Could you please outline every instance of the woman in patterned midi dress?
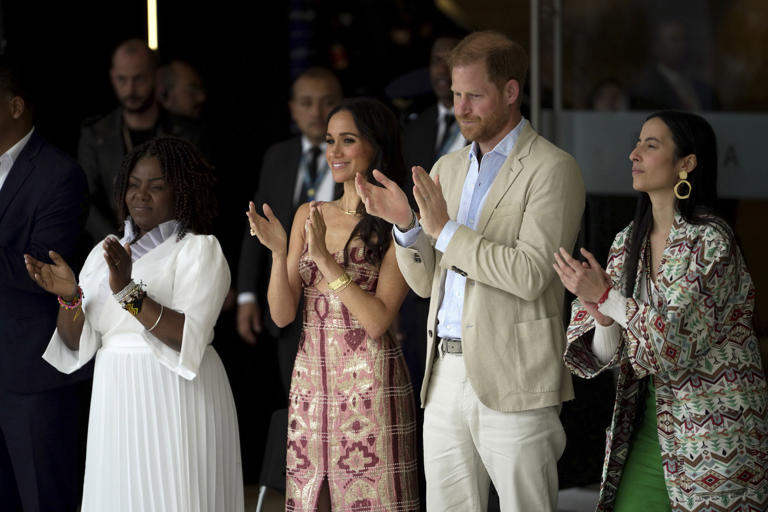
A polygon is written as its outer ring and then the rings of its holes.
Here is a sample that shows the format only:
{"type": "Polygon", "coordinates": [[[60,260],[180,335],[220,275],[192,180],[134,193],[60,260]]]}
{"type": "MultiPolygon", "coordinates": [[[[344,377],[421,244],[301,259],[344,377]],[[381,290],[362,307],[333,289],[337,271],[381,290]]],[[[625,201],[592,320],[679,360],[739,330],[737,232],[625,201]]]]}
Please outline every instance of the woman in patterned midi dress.
{"type": "Polygon", "coordinates": [[[647,118],[631,156],[633,187],[641,193],[634,222],[615,237],[605,274],[591,254],[581,249],[588,262],[578,262],[561,249],[554,264],[564,285],[579,298],[573,303],[565,360],[573,373],[588,379],[611,367],[619,367],[613,422],[608,434],[598,510],[622,512],[764,511],[768,509],[768,396],[753,319],[755,288],[730,228],[712,212],[716,204],[717,155],[714,131],[702,117],[690,113],[663,111],[647,118]]]}
{"type": "Polygon", "coordinates": [[[263,206],[265,217],[258,215],[252,202],[248,213],[252,232],[272,253],[273,259],[268,294],[271,316],[278,326],[288,325],[296,316],[301,292],[304,296],[303,331],[291,381],[287,452],[286,511],[315,510],[389,512],[418,510],[415,404],[411,385],[400,345],[389,332],[408,289],[398,269],[389,224],[367,214],[355,191],[356,174],[373,183],[372,169],[382,169],[395,182],[402,182],[405,172],[401,154],[399,128],[395,116],[380,102],[367,99],[347,100],[331,112],[328,125],[326,157],[334,179],[344,189],[341,198],[329,203],[303,203],[296,213],[288,244],[286,233],[267,204],[263,206]]]}

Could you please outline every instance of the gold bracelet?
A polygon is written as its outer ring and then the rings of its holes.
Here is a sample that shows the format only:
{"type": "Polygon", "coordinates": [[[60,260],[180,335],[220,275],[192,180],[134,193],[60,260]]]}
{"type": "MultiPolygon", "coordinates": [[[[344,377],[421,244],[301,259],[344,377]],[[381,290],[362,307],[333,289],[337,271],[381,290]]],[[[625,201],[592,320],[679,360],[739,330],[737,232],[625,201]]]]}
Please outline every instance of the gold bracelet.
{"type": "Polygon", "coordinates": [[[341,290],[350,284],[352,280],[349,275],[345,272],[343,272],[342,275],[335,280],[328,283],[328,287],[331,292],[337,292],[341,290]]]}

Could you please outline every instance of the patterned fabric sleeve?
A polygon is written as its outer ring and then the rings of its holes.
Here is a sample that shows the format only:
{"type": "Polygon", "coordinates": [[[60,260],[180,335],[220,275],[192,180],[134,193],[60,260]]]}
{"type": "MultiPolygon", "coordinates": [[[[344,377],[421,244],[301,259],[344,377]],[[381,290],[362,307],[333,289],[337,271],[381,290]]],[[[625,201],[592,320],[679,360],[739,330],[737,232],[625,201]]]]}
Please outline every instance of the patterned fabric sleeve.
{"type": "Polygon", "coordinates": [[[683,367],[693,367],[698,364],[697,360],[727,334],[722,328],[724,320],[749,313],[742,310],[743,304],[748,304],[747,296],[753,292],[750,278],[730,244],[716,228],[705,229],[698,240],[680,239],[667,248],[663,266],[687,265],[687,269],[664,269],[665,274],[679,276],[672,282],[666,282],[663,276],[659,281],[664,294],[666,313],[654,304],[644,304],[633,298],[627,298],[627,323],[628,357],[638,378],[683,367]],[[678,259],[674,258],[678,254],[683,255],[678,259]]]}
{"type": "MultiPolygon", "coordinates": [[[[623,334],[613,358],[605,363],[601,363],[591,348],[595,325],[595,321],[578,299],[574,299],[571,308],[571,319],[566,333],[567,345],[563,360],[572,373],[583,378],[593,378],[606,369],[615,366],[619,363],[624,344],[625,338],[623,334]]],[[[615,288],[621,280],[625,249],[625,242],[628,231],[628,227],[617,235],[611,247],[606,269],[615,288]]]]}

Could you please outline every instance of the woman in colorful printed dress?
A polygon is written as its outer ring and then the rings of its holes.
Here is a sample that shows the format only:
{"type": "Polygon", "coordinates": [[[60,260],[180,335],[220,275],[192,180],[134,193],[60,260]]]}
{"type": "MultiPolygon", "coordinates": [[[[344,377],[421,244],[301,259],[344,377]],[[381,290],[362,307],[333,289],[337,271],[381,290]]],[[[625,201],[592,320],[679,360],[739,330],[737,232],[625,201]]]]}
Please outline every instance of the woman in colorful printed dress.
{"type": "Polygon", "coordinates": [[[666,111],[651,115],[644,124],[635,148],[631,153],[633,188],[641,193],[634,221],[614,238],[605,273],[591,254],[582,248],[586,263],[575,260],[562,249],[555,257],[555,267],[565,287],[578,297],[573,304],[565,360],[574,374],[589,378],[613,366],[620,366],[612,424],[608,436],[598,510],[633,511],[765,511],[768,504],[768,449],[767,392],[753,320],[755,290],[732,231],[714,212],[716,201],[717,156],[715,135],[708,122],[695,114],[666,111]]]}
{"type": "Polygon", "coordinates": [[[263,205],[265,217],[258,215],[252,202],[248,214],[252,232],[273,253],[268,298],[271,316],[278,326],[288,325],[296,316],[302,288],[304,297],[303,332],[291,381],[287,454],[286,511],[332,510],[339,511],[418,511],[415,401],[401,348],[389,331],[408,290],[396,264],[390,224],[367,214],[356,193],[354,183],[357,172],[373,183],[372,170],[384,170],[390,178],[401,183],[405,173],[401,152],[399,127],[395,116],[380,102],[367,99],[348,100],[331,112],[328,125],[326,157],[336,183],[343,187],[343,195],[333,202],[303,204],[296,213],[289,239],[268,205],[263,205]]]}

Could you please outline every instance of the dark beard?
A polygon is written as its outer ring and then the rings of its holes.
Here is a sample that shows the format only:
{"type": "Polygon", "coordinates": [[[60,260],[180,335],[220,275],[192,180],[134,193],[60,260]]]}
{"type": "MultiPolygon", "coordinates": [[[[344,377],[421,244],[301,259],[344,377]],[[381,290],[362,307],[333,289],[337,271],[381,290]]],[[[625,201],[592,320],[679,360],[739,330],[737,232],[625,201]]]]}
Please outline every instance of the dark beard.
{"type": "Polygon", "coordinates": [[[127,105],[125,100],[129,98],[121,98],[120,101],[123,108],[126,112],[136,114],[140,114],[146,112],[154,105],[155,101],[155,97],[154,92],[148,95],[144,103],[140,104],[140,107],[132,108],[127,105]]]}

